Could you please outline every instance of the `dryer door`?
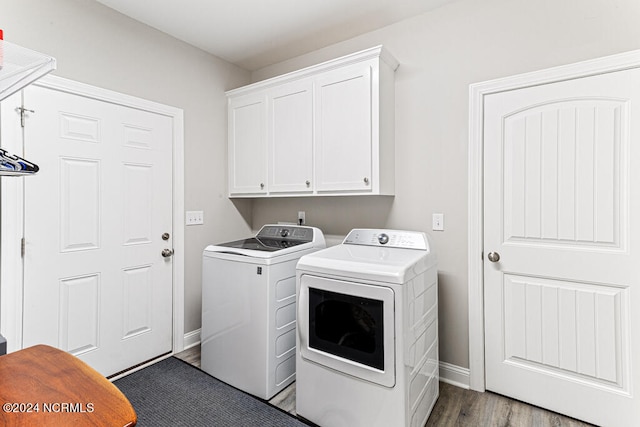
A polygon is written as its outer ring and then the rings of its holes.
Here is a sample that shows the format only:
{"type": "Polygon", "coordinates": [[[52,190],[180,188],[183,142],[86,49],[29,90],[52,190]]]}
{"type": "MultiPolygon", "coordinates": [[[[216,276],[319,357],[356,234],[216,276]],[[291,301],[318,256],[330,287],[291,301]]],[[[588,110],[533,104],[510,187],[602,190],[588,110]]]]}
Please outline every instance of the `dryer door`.
{"type": "Polygon", "coordinates": [[[300,351],[303,358],[343,373],[388,387],[395,386],[395,358],[394,291],[390,288],[332,279],[304,274],[300,278],[300,290],[298,302],[298,331],[300,338],[300,351]]]}

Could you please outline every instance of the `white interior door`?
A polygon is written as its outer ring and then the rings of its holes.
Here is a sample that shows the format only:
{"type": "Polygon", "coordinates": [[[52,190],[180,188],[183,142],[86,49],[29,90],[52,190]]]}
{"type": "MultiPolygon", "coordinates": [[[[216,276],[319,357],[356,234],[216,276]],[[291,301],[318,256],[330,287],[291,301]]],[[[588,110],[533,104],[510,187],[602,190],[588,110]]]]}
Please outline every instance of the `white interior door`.
{"type": "Polygon", "coordinates": [[[485,97],[484,135],[485,153],[484,177],[485,347],[487,389],[603,426],[628,426],[640,421],[640,276],[637,269],[640,264],[640,99],[640,69],[633,69],[493,94],[485,97]]]}
{"type": "Polygon", "coordinates": [[[32,86],[24,90],[25,107],[36,112],[29,114],[24,132],[25,155],[40,166],[40,173],[24,179],[25,229],[23,333],[23,347],[43,343],[58,347],[80,357],[104,375],[113,374],[172,350],[172,258],[160,255],[163,249],[172,247],[172,125],[170,117],[51,89],[32,86]],[[168,240],[163,240],[162,233],[168,233],[168,240]]]}

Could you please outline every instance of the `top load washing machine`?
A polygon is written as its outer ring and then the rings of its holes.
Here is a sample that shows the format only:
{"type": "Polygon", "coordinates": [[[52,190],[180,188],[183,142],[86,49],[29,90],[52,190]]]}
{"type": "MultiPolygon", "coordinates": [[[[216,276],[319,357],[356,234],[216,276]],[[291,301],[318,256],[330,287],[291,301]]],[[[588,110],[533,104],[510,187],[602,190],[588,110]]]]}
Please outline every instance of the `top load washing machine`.
{"type": "Polygon", "coordinates": [[[437,267],[436,255],[425,233],[391,230],[353,229],[341,244],[302,257],[297,264],[298,332],[296,358],[296,411],[298,415],[323,427],[421,426],[425,424],[439,394],[438,344],[437,267]]]}
{"type": "Polygon", "coordinates": [[[281,225],[264,225],[255,237],[206,247],[203,254],[201,351],[201,368],[218,379],[260,398],[267,400],[295,380],[295,343],[296,311],[295,266],[300,257],[325,247],[324,236],[320,230],[313,227],[281,225]]]}

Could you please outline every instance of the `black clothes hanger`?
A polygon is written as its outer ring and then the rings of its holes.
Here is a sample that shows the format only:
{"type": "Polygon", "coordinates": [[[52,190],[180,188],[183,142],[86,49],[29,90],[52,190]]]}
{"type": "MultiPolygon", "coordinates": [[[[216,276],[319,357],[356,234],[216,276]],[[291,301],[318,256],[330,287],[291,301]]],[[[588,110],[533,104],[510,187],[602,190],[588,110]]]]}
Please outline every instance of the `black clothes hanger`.
{"type": "Polygon", "coordinates": [[[0,176],[20,176],[34,174],[39,170],[39,167],[35,164],[15,155],[9,153],[5,150],[0,148],[0,176]]]}

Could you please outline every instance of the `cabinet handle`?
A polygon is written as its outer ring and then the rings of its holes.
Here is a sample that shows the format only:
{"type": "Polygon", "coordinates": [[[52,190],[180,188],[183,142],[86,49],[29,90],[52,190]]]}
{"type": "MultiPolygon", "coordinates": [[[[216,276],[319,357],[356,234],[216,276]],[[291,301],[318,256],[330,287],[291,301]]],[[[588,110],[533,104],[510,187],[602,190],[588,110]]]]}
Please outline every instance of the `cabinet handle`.
{"type": "Polygon", "coordinates": [[[308,188],[310,186],[310,182],[308,179],[305,183],[308,188]]]}
{"type": "Polygon", "coordinates": [[[364,178],[364,182],[367,186],[369,183],[369,178],[367,177],[364,178]]]}
{"type": "Polygon", "coordinates": [[[260,188],[261,190],[264,189],[264,183],[260,183],[260,188]]]}

